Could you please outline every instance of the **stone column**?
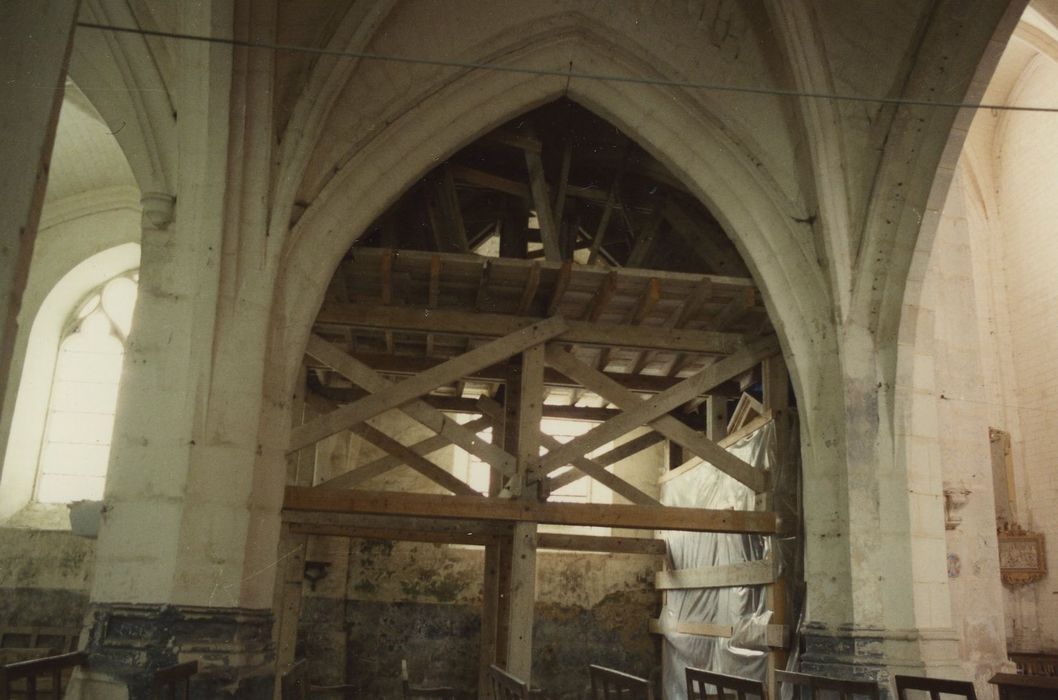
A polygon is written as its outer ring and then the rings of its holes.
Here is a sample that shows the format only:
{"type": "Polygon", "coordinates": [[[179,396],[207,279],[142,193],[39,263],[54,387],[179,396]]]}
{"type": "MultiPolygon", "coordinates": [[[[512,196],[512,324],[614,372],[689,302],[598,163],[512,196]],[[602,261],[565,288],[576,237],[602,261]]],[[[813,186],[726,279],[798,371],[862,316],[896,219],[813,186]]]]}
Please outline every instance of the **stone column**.
{"type": "MultiPolygon", "coordinates": [[[[0,145],[0,157],[5,165],[0,170],[0,295],[5,309],[0,332],[0,396],[5,396],[11,359],[17,333],[17,320],[32,255],[47,179],[55,133],[64,93],[65,81],[79,0],[58,0],[42,3],[32,0],[7,0],[0,5],[0,128],[5,136],[0,145]]],[[[5,453],[6,435],[0,447],[0,454],[5,453]]]]}
{"type": "MultiPolygon", "coordinates": [[[[145,202],[140,287],[119,401],[86,635],[92,663],[75,692],[85,697],[147,697],[151,673],[161,666],[198,658],[201,668],[193,683],[195,696],[260,698],[272,695],[273,656],[271,598],[246,594],[247,582],[263,575],[270,593],[273,571],[256,571],[245,555],[252,521],[254,442],[236,439],[210,416],[241,396],[224,396],[212,390],[220,371],[216,356],[222,251],[225,245],[225,192],[228,176],[229,114],[232,80],[232,49],[222,45],[185,41],[175,43],[178,163],[176,193],[149,193],[145,202]]],[[[210,1],[179,5],[176,31],[194,35],[231,36],[234,19],[230,2],[210,1]]]]}

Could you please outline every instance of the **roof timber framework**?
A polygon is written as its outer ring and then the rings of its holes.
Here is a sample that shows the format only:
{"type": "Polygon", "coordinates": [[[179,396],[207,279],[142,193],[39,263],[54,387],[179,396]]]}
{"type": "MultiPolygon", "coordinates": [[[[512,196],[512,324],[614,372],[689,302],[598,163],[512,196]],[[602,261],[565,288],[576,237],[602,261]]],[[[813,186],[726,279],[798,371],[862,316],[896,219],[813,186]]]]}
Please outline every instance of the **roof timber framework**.
{"type": "MultiPolygon", "coordinates": [[[[536,548],[541,547],[663,555],[664,544],[651,538],[574,536],[537,533],[537,524],[769,534],[779,531],[778,516],[769,510],[769,475],[731,454],[720,443],[727,418],[714,407],[739,394],[747,376],[761,377],[766,385],[785,370],[761,299],[743,264],[713,219],[660,166],[622,136],[594,130],[595,146],[587,149],[574,128],[543,130],[556,119],[554,112],[530,120],[534,129],[509,124],[452,158],[406,194],[350,252],[333,278],[307,349],[306,401],[319,412],[291,429],[290,456],[297,462],[321,439],[349,430],[385,454],[320,483],[310,471],[295,469],[283,503],[287,538],[326,535],[485,545],[486,553],[481,668],[498,662],[520,677],[530,677],[536,548]],[[612,471],[611,465],[666,440],[675,466],[706,460],[759,495],[759,510],[744,512],[668,507],[612,471]],[[492,466],[488,494],[481,494],[430,458],[454,444],[492,466]],[[554,491],[580,478],[597,479],[628,504],[561,503],[549,499],[554,491]],[[402,467],[412,469],[451,495],[367,490],[372,479],[402,467]],[[597,421],[592,430],[563,444],[541,431],[541,419],[548,414],[597,421]],[[428,428],[434,435],[406,445],[370,423],[385,412],[428,428]],[[715,274],[638,269],[651,262],[670,268],[707,269],[715,274]],[[640,435],[600,454],[599,448],[645,426],[640,435]],[[462,425],[450,413],[474,414],[462,425]],[[491,442],[478,436],[491,427],[491,442]]],[[[785,408],[785,389],[768,398],[770,407],[785,408]]],[[[285,602],[281,637],[290,633],[290,604],[285,602]]],[[[291,573],[285,595],[299,596],[291,573]]]]}

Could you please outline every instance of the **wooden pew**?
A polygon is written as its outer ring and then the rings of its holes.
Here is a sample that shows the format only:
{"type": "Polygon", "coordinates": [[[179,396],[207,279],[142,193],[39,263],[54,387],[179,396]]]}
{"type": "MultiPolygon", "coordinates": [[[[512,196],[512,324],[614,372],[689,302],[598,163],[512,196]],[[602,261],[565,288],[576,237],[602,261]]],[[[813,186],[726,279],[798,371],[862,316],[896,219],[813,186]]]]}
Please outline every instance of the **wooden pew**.
{"type": "Polygon", "coordinates": [[[198,671],[198,661],[194,660],[158,669],[154,674],[152,680],[152,700],[189,700],[190,696],[191,679],[198,671]]]}
{"type": "Polygon", "coordinates": [[[1053,700],[1058,697],[1058,678],[1045,676],[1034,676],[1015,674],[997,673],[988,681],[999,689],[1000,700],[1053,700]]]}
{"type": "MultiPolygon", "coordinates": [[[[880,700],[880,691],[877,683],[870,681],[858,681],[835,679],[821,676],[783,671],[776,671],[776,678],[779,684],[789,684],[797,686],[802,689],[808,689],[813,700],[817,699],[821,690],[837,693],[841,700],[854,700],[858,695],[874,700],[880,700]]],[[[795,693],[795,698],[800,697],[795,693]]]]}
{"type": "Polygon", "coordinates": [[[504,670],[492,664],[489,669],[488,677],[492,700],[529,700],[530,696],[528,684],[509,674],[504,670]]]}
{"type": "Polygon", "coordinates": [[[653,700],[653,692],[648,680],[612,669],[596,665],[589,665],[591,685],[592,700],[653,700]]]}
{"type": "Polygon", "coordinates": [[[908,696],[907,690],[928,692],[931,700],[942,700],[939,695],[959,696],[969,700],[978,700],[972,682],[942,679],[896,675],[895,680],[897,692],[897,700],[915,700],[914,696],[908,696]]]}
{"type": "Polygon", "coordinates": [[[755,680],[711,672],[691,667],[686,667],[686,679],[688,700],[707,700],[713,696],[720,700],[726,700],[730,692],[739,700],[750,700],[750,697],[756,697],[762,700],[767,700],[767,695],[762,681],[755,680]],[[715,693],[707,693],[705,686],[715,687],[715,693]]]}
{"type": "Polygon", "coordinates": [[[42,693],[47,692],[50,697],[58,700],[63,697],[63,679],[69,677],[69,673],[74,667],[87,665],[88,655],[82,650],[59,655],[12,663],[0,668],[0,700],[9,700],[14,697],[22,697],[32,700],[45,697],[42,693]],[[43,688],[38,689],[38,681],[44,677],[50,682],[47,691],[43,688]],[[24,689],[13,687],[19,681],[24,681],[24,689]]]}

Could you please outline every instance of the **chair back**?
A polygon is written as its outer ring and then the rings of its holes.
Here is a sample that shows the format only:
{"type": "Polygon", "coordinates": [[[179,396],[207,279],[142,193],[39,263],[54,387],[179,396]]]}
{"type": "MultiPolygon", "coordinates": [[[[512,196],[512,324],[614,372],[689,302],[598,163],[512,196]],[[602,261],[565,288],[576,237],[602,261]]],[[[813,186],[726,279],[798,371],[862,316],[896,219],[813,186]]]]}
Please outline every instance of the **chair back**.
{"type": "Polygon", "coordinates": [[[58,700],[63,697],[63,678],[69,676],[67,672],[78,666],[87,665],[88,654],[82,650],[69,653],[12,663],[0,668],[0,700],[7,700],[12,697],[17,697],[35,700],[39,698],[50,697],[58,700]],[[24,689],[13,687],[20,681],[24,681],[24,689]],[[38,684],[38,680],[45,680],[48,682],[38,684]]]}
{"type": "Polygon", "coordinates": [[[154,674],[152,680],[152,700],[189,700],[190,696],[191,677],[198,672],[198,661],[194,660],[158,669],[154,674]]]}
{"type": "Polygon", "coordinates": [[[528,684],[513,676],[493,664],[489,669],[488,677],[491,696],[491,700],[529,700],[529,689],[528,684]]]}
{"type": "Polygon", "coordinates": [[[1040,676],[1058,676],[1058,655],[1054,654],[1019,652],[1008,652],[1008,658],[1016,664],[1018,674],[1040,676]]]}
{"type": "MultiPolygon", "coordinates": [[[[858,697],[864,697],[873,700],[880,700],[880,690],[877,683],[870,681],[858,681],[835,679],[821,676],[784,671],[776,671],[775,675],[779,684],[787,684],[797,686],[802,692],[808,688],[812,700],[819,698],[819,691],[823,690],[835,693],[843,700],[854,700],[858,697]]],[[[795,698],[800,696],[795,693],[795,698]]]]}
{"type": "Polygon", "coordinates": [[[989,680],[990,684],[996,685],[999,691],[1000,700],[1053,700],[1058,697],[1058,678],[1046,676],[1035,676],[1015,674],[997,673],[989,680]]]}
{"type": "Polygon", "coordinates": [[[590,664],[591,700],[653,700],[653,695],[650,683],[645,679],[602,666],[590,664]]]}
{"type": "Polygon", "coordinates": [[[941,679],[896,675],[895,680],[898,700],[915,700],[914,696],[909,696],[907,691],[920,691],[929,693],[930,700],[942,700],[941,694],[961,697],[967,700],[977,700],[974,687],[971,682],[941,679]]]}
{"type": "Polygon", "coordinates": [[[310,696],[310,685],[307,659],[299,659],[281,677],[281,700],[308,700],[310,696]]]}
{"type": "Polygon", "coordinates": [[[715,697],[719,700],[726,700],[730,695],[739,700],[749,700],[754,697],[763,700],[767,700],[767,692],[762,681],[711,672],[691,667],[686,667],[686,677],[688,700],[708,700],[715,697]],[[712,686],[716,689],[714,693],[706,692],[706,686],[712,686]]]}
{"type": "Polygon", "coordinates": [[[447,686],[430,687],[414,686],[410,684],[407,660],[401,660],[402,700],[462,700],[467,695],[463,691],[447,686]]]}

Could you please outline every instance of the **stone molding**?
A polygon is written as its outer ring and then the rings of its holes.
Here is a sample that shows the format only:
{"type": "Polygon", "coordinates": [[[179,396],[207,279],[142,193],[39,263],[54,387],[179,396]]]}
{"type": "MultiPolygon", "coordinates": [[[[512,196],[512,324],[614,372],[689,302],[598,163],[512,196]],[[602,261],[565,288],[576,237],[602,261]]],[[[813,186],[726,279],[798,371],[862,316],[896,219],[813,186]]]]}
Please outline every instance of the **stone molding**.
{"type": "Polygon", "coordinates": [[[891,675],[899,674],[924,676],[939,673],[945,677],[960,678],[962,674],[959,664],[959,651],[960,637],[955,630],[946,628],[888,629],[879,626],[850,624],[830,627],[821,623],[807,622],[802,627],[803,650],[799,660],[801,672],[857,680],[873,680],[881,685],[883,698],[893,698],[890,686],[891,675]]]}
{"type": "Polygon", "coordinates": [[[273,617],[270,610],[150,604],[91,603],[87,615],[88,640],[86,648],[90,656],[89,676],[94,680],[127,685],[130,700],[150,697],[150,679],[156,669],[190,660],[199,660],[199,672],[192,680],[192,697],[213,698],[258,698],[271,696],[274,678],[274,644],[272,638],[273,617]]]}

